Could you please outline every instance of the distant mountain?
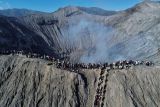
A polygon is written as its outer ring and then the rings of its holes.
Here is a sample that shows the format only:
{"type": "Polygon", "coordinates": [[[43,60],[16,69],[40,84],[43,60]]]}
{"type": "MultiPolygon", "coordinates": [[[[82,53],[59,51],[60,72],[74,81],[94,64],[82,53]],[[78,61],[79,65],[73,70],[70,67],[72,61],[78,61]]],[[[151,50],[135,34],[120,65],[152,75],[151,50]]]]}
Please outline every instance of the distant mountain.
{"type": "Polygon", "coordinates": [[[113,15],[117,13],[116,11],[108,11],[100,8],[94,7],[87,8],[85,7],[78,7],[80,10],[86,12],[86,13],[95,15],[106,16],[113,15]]]}
{"type": "MultiPolygon", "coordinates": [[[[75,14],[82,13],[82,12],[94,15],[98,15],[105,16],[112,15],[116,13],[115,11],[109,11],[94,7],[89,8],[83,7],[68,6],[66,7],[58,9],[56,12],[52,12],[54,13],[58,12],[59,14],[59,12],[65,14],[67,16],[69,16],[75,14]]],[[[37,11],[25,9],[6,9],[4,10],[0,10],[0,15],[2,15],[12,17],[19,17],[31,15],[43,15],[50,14],[48,13],[37,11]]]]}
{"type": "Polygon", "coordinates": [[[37,14],[45,14],[45,12],[36,11],[25,9],[8,9],[4,10],[0,10],[0,15],[8,16],[12,17],[16,17],[25,16],[37,14]]]}
{"type": "Polygon", "coordinates": [[[112,15],[118,13],[115,11],[108,11],[100,8],[94,7],[80,7],[76,6],[78,7],[74,6],[68,6],[66,7],[58,9],[56,12],[52,12],[55,14],[64,14],[61,16],[67,16],[68,17],[72,15],[76,15],[84,13],[92,15],[107,16],[112,15]]]}

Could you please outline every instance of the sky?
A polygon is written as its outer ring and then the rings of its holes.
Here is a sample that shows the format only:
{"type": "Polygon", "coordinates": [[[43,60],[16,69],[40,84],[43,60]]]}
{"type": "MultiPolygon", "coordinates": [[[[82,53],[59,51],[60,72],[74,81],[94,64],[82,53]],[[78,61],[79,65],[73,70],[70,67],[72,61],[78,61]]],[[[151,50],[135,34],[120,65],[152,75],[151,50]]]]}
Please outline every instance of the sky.
{"type": "Polygon", "coordinates": [[[57,10],[59,8],[67,6],[75,6],[92,7],[99,7],[106,10],[114,10],[118,11],[119,10],[123,10],[133,6],[138,3],[142,1],[140,0],[0,0],[0,9],[17,8],[23,8],[28,9],[41,11],[46,12],[53,12],[57,10]]]}

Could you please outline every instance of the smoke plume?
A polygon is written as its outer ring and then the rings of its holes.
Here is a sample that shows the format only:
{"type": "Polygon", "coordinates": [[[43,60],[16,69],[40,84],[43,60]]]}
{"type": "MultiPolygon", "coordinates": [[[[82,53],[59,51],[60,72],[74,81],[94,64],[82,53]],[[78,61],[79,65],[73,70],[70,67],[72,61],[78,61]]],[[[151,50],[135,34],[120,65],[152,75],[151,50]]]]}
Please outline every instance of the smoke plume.
{"type": "Polygon", "coordinates": [[[150,40],[146,39],[142,34],[140,35],[136,35],[131,37],[125,38],[121,42],[117,42],[113,39],[118,38],[119,35],[115,36],[116,35],[118,31],[114,28],[110,26],[107,26],[101,23],[98,23],[94,21],[85,20],[81,20],[77,22],[70,21],[67,26],[63,28],[63,35],[61,40],[64,47],[64,51],[69,53],[70,61],[73,62],[93,63],[113,62],[116,61],[121,60],[138,59],[142,58],[144,54],[148,54],[148,55],[152,54],[152,52],[157,50],[157,46],[156,48],[154,44],[152,44],[150,40]],[[143,48],[146,47],[148,48],[143,48]]]}

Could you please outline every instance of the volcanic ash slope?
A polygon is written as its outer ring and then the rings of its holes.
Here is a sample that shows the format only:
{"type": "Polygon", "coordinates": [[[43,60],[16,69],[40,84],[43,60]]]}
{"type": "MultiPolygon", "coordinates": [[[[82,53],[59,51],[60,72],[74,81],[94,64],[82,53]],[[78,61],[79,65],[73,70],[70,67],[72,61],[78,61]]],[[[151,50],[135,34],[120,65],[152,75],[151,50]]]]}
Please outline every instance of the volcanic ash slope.
{"type": "MultiPolygon", "coordinates": [[[[47,65],[48,61],[38,59],[34,59],[28,58],[21,56],[12,56],[0,56],[0,107],[93,107],[96,93],[97,85],[99,81],[100,70],[81,70],[77,73],[65,70],[57,69],[54,64],[52,65],[47,65]]],[[[105,83],[107,84],[105,98],[104,103],[104,107],[158,107],[160,104],[160,90],[159,92],[160,86],[160,76],[159,67],[143,67],[133,67],[127,70],[115,70],[109,71],[109,75],[107,78],[108,81],[105,83]]]]}

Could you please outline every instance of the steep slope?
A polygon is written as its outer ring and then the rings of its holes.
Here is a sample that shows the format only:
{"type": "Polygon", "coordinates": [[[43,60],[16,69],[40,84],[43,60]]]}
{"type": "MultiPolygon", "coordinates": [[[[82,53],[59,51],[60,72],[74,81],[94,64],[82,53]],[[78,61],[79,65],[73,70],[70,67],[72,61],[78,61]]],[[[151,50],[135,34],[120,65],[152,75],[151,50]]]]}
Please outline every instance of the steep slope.
{"type": "Polygon", "coordinates": [[[34,52],[44,54],[51,54],[51,52],[54,56],[54,52],[51,49],[45,42],[42,37],[41,37],[38,35],[33,31],[29,29],[25,26],[17,21],[19,20],[18,19],[10,17],[0,16],[0,48],[1,46],[0,51],[7,50],[23,50],[29,52],[34,52]]]}
{"type": "Polygon", "coordinates": [[[97,77],[98,72],[89,70],[88,71],[84,70],[83,70],[78,73],[76,73],[69,71],[57,69],[54,65],[50,66],[47,65],[48,62],[43,60],[35,59],[29,59],[22,56],[0,56],[0,103],[1,107],[31,107],[29,106],[36,107],[91,107],[94,96],[93,92],[94,93],[97,77]]]}
{"type": "MultiPolygon", "coordinates": [[[[36,107],[68,107],[93,107],[98,86],[98,84],[100,81],[101,74],[100,70],[79,70],[79,72],[74,72],[58,69],[53,65],[48,65],[48,61],[43,61],[45,60],[27,58],[23,56],[10,56],[12,55],[6,56],[2,55],[0,58],[0,103],[1,107],[31,107],[29,106],[36,107]]],[[[104,104],[103,107],[156,107],[160,104],[159,98],[160,92],[159,90],[160,82],[160,70],[159,66],[151,67],[140,66],[124,70],[113,70],[108,72],[106,71],[104,72],[105,82],[103,87],[105,91],[104,97],[101,104],[104,104]]]]}
{"type": "Polygon", "coordinates": [[[141,66],[139,67],[133,68],[128,70],[112,71],[110,73],[108,79],[106,91],[106,99],[104,104],[106,104],[107,105],[103,107],[152,107],[158,107],[160,104],[159,98],[160,93],[158,89],[160,84],[159,81],[160,78],[159,73],[159,67],[150,68],[141,66]]]}
{"type": "Polygon", "coordinates": [[[123,50],[118,52],[121,53],[125,52],[125,57],[131,56],[131,58],[142,59],[144,59],[151,56],[156,54],[158,52],[160,44],[159,43],[159,35],[160,29],[159,31],[160,23],[160,12],[159,14],[160,3],[158,2],[143,2],[131,8],[121,12],[115,15],[107,17],[104,22],[114,27],[117,31],[112,42],[114,48],[116,45],[120,45],[120,48],[123,50]]]}

